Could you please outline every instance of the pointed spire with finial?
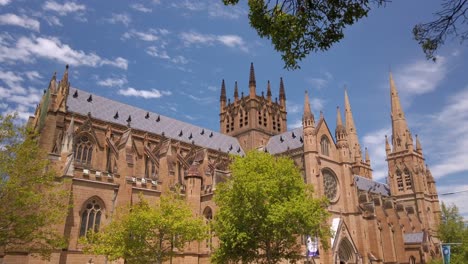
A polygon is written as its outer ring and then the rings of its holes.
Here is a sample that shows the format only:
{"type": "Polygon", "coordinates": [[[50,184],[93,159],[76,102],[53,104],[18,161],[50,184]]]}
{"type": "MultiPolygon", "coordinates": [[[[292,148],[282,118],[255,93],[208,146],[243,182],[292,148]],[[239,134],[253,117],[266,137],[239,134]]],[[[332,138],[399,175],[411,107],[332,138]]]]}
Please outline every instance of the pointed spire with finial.
{"type": "MultiPolygon", "coordinates": [[[[350,147],[352,147],[360,150],[360,146],[356,128],[354,121],[350,103],[347,91],[347,89],[345,86],[345,123],[346,131],[348,136],[348,140],[350,147]]],[[[352,155],[353,155],[358,152],[354,151],[351,151],[352,155]]]]}
{"type": "Polygon", "coordinates": [[[280,81],[279,96],[280,105],[283,107],[286,107],[286,102],[285,89],[283,79],[284,78],[280,77],[280,81]]]}
{"type": "Polygon", "coordinates": [[[52,93],[55,93],[57,88],[56,77],[56,73],[55,71],[50,81],[49,85],[49,89],[51,89],[52,93]]]}
{"type": "Polygon", "coordinates": [[[74,124],[74,116],[72,116],[68,127],[63,138],[61,153],[68,153],[72,152],[73,147],[74,143],[73,144],[74,134],[74,129],[75,131],[74,124]]]}
{"type": "Polygon", "coordinates": [[[416,135],[416,151],[417,151],[422,154],[422,147],[418,136],[416,133],[415,137],[416,135]]]}
{"type": "Polygon", "coordinates": [[[237,101],[239,97],[238,90],[238,86],[237,81],[235,81],[234,94],[234,99],[235,103],[237,101]]]}
{"type": "Polygon", "coordinates": [[[256,85],[255,72],[253,62],[252,62],[250,67],[249,82],[249,88],[250,94],[248,95],[252,98],[254,98],[256,95],[256,85]]]}
{"type": "Polygon", "coordinates": [[[339,106],[337,106],[336,126],[335,132],[335,136],[337,141],[340,141],[344,139],[346,135],[346,130],[344,126],[342,121],[341,112],[339,106]]]}
{"type": "Polygon", "coordinates": [[[303,123],[303,127],[309,127],[309,126],[313,127],[315,126],[315,122],[313,112],[312,114],[311,110],[308,93],[306,89],[304,99],[304,104],[303,123]]]}
{"type": "Polygon", "coordinates": [[[370,160],[369,153],[367,147],[365,149],[365,160],[367,164],[370,164],[370,160]]]}
{"type": "Polygon", "coordinates": [[[385,135],[385,148],[387,156],[388,156],[388,155],[391,151],[391,149],[388,139],[387,135],[385,135]]]}
{"type": "Polygon", "coordinates": [[[269,102],[271,102],[272,94],[271,89],[270,82],[268,79],[267,86],[267,98],[269,102]]]}
{"type": "Polygon", "coordinates": [[[59,92],[63,94],[67,94],[68,93],[69,83],[68,73],[69,69],[69,65],[67,63],[65,71],[61,80],[59,84],[59,92]]]}
{"type": "Polygon", "coordinates": [[[413,144],[410,134],[405,117],[404,113],[402,109],[400,99],[393,78],[391,71],[389,74],[390,87],[391,107],[392,131],[392,139],[393,151],[398,151],[405,150],[408,144],[413,144]],[[402,139],[408,142],[401,142],[402,139]]]}
{"type": "Polygon", "coordinates": [[[219,110],[223,111],[224,107],[225,109],[226,103],[226,91],[225,82],[223,78],[221,86],[220,104],[221,109],[219,110]]]}

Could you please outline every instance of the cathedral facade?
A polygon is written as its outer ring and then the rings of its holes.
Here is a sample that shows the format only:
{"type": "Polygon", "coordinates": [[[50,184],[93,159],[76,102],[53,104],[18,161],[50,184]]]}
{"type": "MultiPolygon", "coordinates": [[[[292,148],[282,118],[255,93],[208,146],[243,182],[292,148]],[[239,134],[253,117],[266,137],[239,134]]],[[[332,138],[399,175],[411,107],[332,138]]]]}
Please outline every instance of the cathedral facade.
{"type": "MultiPolygon", "coordinates": [[[[291,157],[300,169],[306,183],[314,186],[315,195],[327,197],[330,201],[328,210],[331,214],[329,221],[333,234],[329,250],[319,249],[317,256],[307,256],[308,241],[303,241],[304,263],[328,264],[375,263],[425,263],[439,254],[440,243],[435,236],[440,217],[439,201],[434,179],[425,163],[422,147],[417,137],[413,137],[408,127],[395,84],[390,74],[391,116],[392,134],[381,147],[386,149],[388,168],[387,183],[373,181],[370,159],[367,149],[362,152],[348,94],[344,93],[344,119],[338,107],[334,134],[323,116],[316,118],[310,109],[309,96],[305,93],[302,126],[288,131],[285,86],[280,78],[278,99],[273,99],[269,81],[266,94],[258,95],[253,63],[250,68],[249,95],[239,94],[237,82],[232,100],[226,96],[226,85],[222,80],[220,102],[220,132],[200,127],[99,96],[70,86],[68,79],[68,65],[60,82],[53,76],[29,124],[40,132],[39,143],[47,152],[60,177],[67,180],[66,187],[71,192],[70,202],[72,206],[60,231],[69,239],[68,247],[54,253],[49,263],[108,263],[103,256],[90,256],[82,253],[79,237],[110,222],[116,207],[136,202],[140,193],[148,200],[155,201],[164,193],[179,188],[196,216],[203,216],[208,223],[216,215],[217,207],[213,200],[217,183],[229,176],[229,155],[242,155],[251,150],[265,151],[273,155],[285,155],[291,157]]],[[[209,263],[210,254],[219,242],[214,235],[205,241],[189,244],[172,263],[209,263]]],[[[4,259],[4,263],[44,263],[25,252],[8,252],[4,259]]]]}

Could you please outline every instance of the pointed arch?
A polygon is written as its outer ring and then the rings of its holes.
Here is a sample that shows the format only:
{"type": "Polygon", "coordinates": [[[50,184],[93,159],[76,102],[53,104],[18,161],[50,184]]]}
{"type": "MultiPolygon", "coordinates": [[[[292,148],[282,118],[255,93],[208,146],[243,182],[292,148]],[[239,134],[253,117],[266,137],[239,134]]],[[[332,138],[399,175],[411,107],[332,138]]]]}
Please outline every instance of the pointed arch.
{"type": "Polygon", "coordinates": [[[205,246],[206,248],[211,250],[212,246],[213,238],[213,232],[211,226],[211,222],[213,218],[213,213],[212,209],[208,206],[204,208],[203,215],[203,216],[208,227],[207,232],[207,237],[205,241],[205,246]]]}
{"type": "Polygon", "coordinates": [[[356,258],[353,246],[352,244],[347,237],[344,237],[340,242],[338,246],[337,257],[339,261],[339,263],[347,263],[345,264],[357,263],[356,258]]]}
{"type": "Polygon", "coordinates": [[[86,132],[82,132],[75,137],[75,147],[74,156],[75,162],[87,167],[91,166],[93,154],[93,152],[95,144],[94,138],[91,134],[86,132]]]}
{"type": "Polygon", "coordinates": [[[87,232],[91,230],[98,233],[101,223],[102,217],[104,213],[105,209],[105,205],[102,199],[97,196],[93,196],[86,201],[82,206],[82,208],[80,211],[80,218],[81,220],[79,233],[79,237],[86,236],[87,232]]]}
{"type": "Polygon", "coordinates": [[[321,154],[326,156],[330,156],[330,141],[327,136],[323,135],[321,138],[320,142],[321,150],[321,154]]]}

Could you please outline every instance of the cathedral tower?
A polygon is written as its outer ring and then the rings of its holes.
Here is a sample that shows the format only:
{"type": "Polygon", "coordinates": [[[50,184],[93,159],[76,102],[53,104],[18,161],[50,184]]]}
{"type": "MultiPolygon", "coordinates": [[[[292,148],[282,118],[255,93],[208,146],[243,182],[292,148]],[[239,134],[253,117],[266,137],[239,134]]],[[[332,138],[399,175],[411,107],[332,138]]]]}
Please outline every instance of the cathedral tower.
{"type": "Polygon", "coordinates": [[[393,196],[404,205],[404,209],[408,212],[414,212],[417,216],[422,225],[422,228],[434,233],[439,221],[440,208],[437,193],[433,187],[435,183],[431,173],[427,167],[423,156],[421,143],[416,136],[416,148],[414,145],[413,138],[408,126],[400,101],[400,100],[391,72],[389,77],[390,85],[391,113],[392,128],[391,144],[386,136],[386,150],[389,173],[388,182],[393,196]]]}
{"type": "Polygon", "coordinates": [[[233,101],[226,98],[226,91],[224,79],[222,83],[220,102],[220,132],[237,138],[245,151],[265,146],[271,136],[285,132],[287,128],[286,117],[286,100],[284,84],[282,78],[280,78],[279,91],[279,100],[272,101],[272,96],[270,82],[268,81],[266,89],[266,98],[263,91],[260,96],[256,94],[257,87],[253,62],[250,67],[249,82],[249,95],[245,97],[242,91],[239,99],[239,89],[236,81],[235,84],[233,101]]]}

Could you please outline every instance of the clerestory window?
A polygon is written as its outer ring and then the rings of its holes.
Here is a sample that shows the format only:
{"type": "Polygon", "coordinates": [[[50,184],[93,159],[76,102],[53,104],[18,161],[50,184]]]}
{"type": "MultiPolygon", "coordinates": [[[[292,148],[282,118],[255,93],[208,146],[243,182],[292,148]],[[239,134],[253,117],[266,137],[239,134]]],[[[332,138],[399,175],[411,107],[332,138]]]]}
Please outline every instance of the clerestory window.
{"type": "Polygon", "coordinates": [[[91,163],[93,151],[93,144],[88,135],[84,134],[85,135],[80,135],[77,140],[75,152],[75,162],[81,163],[85,165],[90,165],[91,163]]]}

